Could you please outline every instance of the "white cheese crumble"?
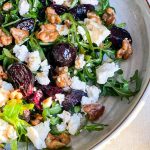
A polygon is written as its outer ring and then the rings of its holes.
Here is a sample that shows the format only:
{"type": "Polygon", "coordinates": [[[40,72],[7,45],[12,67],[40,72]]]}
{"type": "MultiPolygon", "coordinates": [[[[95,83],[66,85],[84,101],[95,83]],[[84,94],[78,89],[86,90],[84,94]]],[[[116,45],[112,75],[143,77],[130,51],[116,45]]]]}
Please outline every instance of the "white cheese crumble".
{"type": "Polygon", "coordinates": [[[27,0],[20,0],[19,3],[19,14],[22,16],[28,13],[30,8],[30,5],[27,0]]]}
{"type": "Polygon", "coordinates": [[[41,59],[38,51],[34,51],[34,52],[29,53],[28,60],[27,59],[27,64],[30,70],[34,72],[38,70],[40,66],[41,63],[41,59]]]}
{"type": "Polygon", "coordinates": [[[84,41],[87,41],[86,33],[83,27],[82,26],[78,26],[77,28],[78,34],[80,34],[83,38],[84,41]]]}
{"type": "Polygon", "coordinates": [[[72,135],[76,135],[75,134],[78,130],[80,126],[81,122],[82,115],[80,114],[74,114],[72,115],[67,127],[68,132],[72,135]]]}
{"type": "Polygon", "coordinates": [[[99,1],[98,3],[98,0],[80,0],[80,4],[90,4],[96,6],[94,5],[98,5],[99,1]]]}
{"type": "Polygon", "coordinates": [[[0,88],[0,107],[4,106],[5,104],[9,99],[10,92],[7,90],[2,89],[4,88],[0,88]]]}
{"type": "Polygon", "coordinates": [[[79,80],[79,77],[76,76],[72,77],[71,81],[72,79],[71,87],[72,89],[81,90],[85,92],[86,88],[86,86],[87,86],[85,82],[81,82],[83,81],[79,80]]]}
{"type": "Polygon", "coordinates": [[[56,25],[56,28],[59,34],[62,36],[68,35],[69,31],[68,27],[65,25],[56,25]]]}
{"type": "Polygon", "coordinates": [[[97,83],[101,84],[105,84],[107,81],[109,77],[113,77],[115,72],[120,69],[118,65],[117,65],[113,62],[111,63],[105,63],[97,68],[96,70],[97,82],[97,83]]]}
{"type": "Polygon", "coordinates": [[[5,90],[11,91],[14,90],[14,89],[11,83],[5,82],[7,81],[2,81],[1,89],[2,88],[5,90]]]}
{"type": "Polygon", "coordinates": [[[29,51],[28,53],[28,51],[27,47],[24,45],[19,46],[21,45],[15,45],[13,49],[13,53],[15,53],[15,55],[19,60],[23,62],[26,61],[27,61],[29,51]]]}
{"type": "Polygon", "coordinates": [[[98,45],[99,46],[106,38],[107,37],[110,35],[110,31],[103,25],[101,23],[101,25],[97,23],[91,19],[86,18],[84,21],[84,23],[85,23],[88,30],[90,34],[92,42],[98,45]]]}
{"type": "Polygon", "coordinates": [[[71,113],[67,111],[64,110],[62,113],[57,115],[58,117],[62,119],[65,124],[68,123],[71,117],[71,113]]]}
{"type": "Polygon", "coordinates": [[[41,149],[46,148],[45,140],[50,130],[50,126],[49,128],[50,123],[49,121],[45,121],[44,123],[42,122],[39,124],[35,126],[29,127],[27,127],[27,135],[28,137],[32,142],[37,149],[41,149]]]}
{"type": "Polygon", "coordinates": [[[48,85],[50,83],[50,79],[49,79],[48,75],[43,72],[38,72],[35,77],[35,78],[38,82],[39,84],[44,85],[48,85]]]}
{"type": "Polygon", "coordinates": [[[50,65],[48,65],[48,62],[46,58],[44,61],[42,61],[40,65],[41,65],[41,69],[40,70],[46,74],[48,75],[49,73],[50,65]]]}
{"type": "Polygon", "coordinates": [[[56,99],[55,100],[55,101],[59,101],[60,106],[65,99],[65,95],[60,93],[59,94],[55,94],[56,99]]]}
{"type": "Polygon", "coordinates": [[[58,5],[62,5],[65,1],[66,0],[53,0],[54,3],[58,5]]]}
{"type": "Polygon", "coordinates": [[[66,130],[67,125],[63,122],[61,124],[57,124],[56,126],[59,132],[62,132],[66,130]]]}
{"type": "Polygon", "coordinates": [[[7,143],[11,141],[11,140],[15,140],[17,137],[17,133],[13,126],[9,124],[5,121],[1,119],[0,120],[0,143],[7,143]]]}
{"type": "Polygon", "coordinates": [[[85,67],[86,61],[84,61],[84,54],[80,54],[76,57],[75,64],[75,68],[78,69],[83,69],[84,65],[85,67]]]}

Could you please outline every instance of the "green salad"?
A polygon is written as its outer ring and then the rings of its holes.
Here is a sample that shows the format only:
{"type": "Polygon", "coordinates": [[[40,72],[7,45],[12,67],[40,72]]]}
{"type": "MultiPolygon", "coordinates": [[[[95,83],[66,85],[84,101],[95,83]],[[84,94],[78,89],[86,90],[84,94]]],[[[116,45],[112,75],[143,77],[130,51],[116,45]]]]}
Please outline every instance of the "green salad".
{"type": "Polygon", "coordinates": [[[105,129],[110,124],[100,121],[105,113],[105,103],[102,103],[102,98],[109,96],[120,97],[121,100],[131,101],[133,96],[140,90],[141,84],[141,80],[137,69],[132,77],[125,78],[120,64],[128,59],[132,59],[133,50],[132,43],[132,38],[129,32],[125,29],[126,25],[125,23],[116,24],[117,17],[115,9],[110,5],[109,0],[0,0],[0,148],[7,149],[17,150],[20,142],[26,143],[27,150],[31,142],[36,149],[59,149],[65,147],[71,146],[71,138],[77,136],[83,132],[89,132],[93,131],[98,132],[105,129]],[[6,148],[9,144],[11,148],[6,148]]]}

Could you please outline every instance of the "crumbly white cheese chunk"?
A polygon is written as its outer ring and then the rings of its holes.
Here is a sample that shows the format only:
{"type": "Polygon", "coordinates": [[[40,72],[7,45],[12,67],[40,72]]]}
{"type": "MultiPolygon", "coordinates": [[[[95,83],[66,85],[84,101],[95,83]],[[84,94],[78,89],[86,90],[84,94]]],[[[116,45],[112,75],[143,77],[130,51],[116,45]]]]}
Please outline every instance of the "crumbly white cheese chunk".
{"type": "Polygon", "coordinates": [[[13,53],[15,53],[15,56],[21,61],[23,61],[21,62],[27,61],[28,56],[29,52],[26,46],[24,45],[19,46],[21,45],[15,45],[13,49],[13,53]]]}
{"type": "Polygon", "coordinates": [[[59,34],[62,36],[65,35],[63,36],[68,35],[69,31],[68,27],[65,25],[56,25],[56,28],[59,34]]]}
{"type": "Polygon", "coordinates": [[[43,72],[38,72],[35,77],[35,78],[38,82],[39,83],[42,85],[48,85],[50,83],[50,79],[49,79],[48,75],[43,72]]]}
{"type": "Polygon", "coordinates": [[[34,52],[29,53],[28,60],[27,59],[27,64],[30,70],[34,72],[38,70],[40,66],[41,63],[41,59],[38,51],[34,51],[34,52]]]}
{"type": "Polygon", "coordinates": [[[1,119],[0,120],[0,143],[7,143],[11,141],[11,140],[15,140],[17,137],[17,133],[13,126],[9,124],[5,121],[1,119]]]}
{"type": "Polygon", "coordinates": [[[75,134],[78,130],[80,126],[81,122],[82,115],[80,113],[78,114],[74,114],[72,115],[67,127],[68,132],[72,135],[76,135],[75,134]]]}
{"type": "Polygon", "coordinates": [[[27,0],[20,0],[19,3],[19,14],[22,16],[28,13],[30,8],[30,5],[27,0]]]}
{"type": "Polygon", "coordinates": [[[80,90],[81,90],[85,92],[86,86],[87,86],[85,82],[81,82],[83,81],[79,80],[79,77],[75,76],[72,78],[72,83],[70,87],[73,89],[80,90]]]}
{"type": "Polygon", "coordinates": [[[85,24],[90,34],[92,42],[98,45],[99,46],[106,38],[107,37],[110,35],[110,32],[104,25],[96,23],[96,22],[91,19],[86,18],[84,21],[85,24]]]}
{"type": "Polygon", "coordinates": [[[11,83],[5,82],[7,81],[2,81],[1,89],[2,88],[5,90],[11,91],[14,90],[14,89],[11,83]]]}
{"type": "Polygon", "coordinates": [[[55,101],[59,101],[60,106],[65,99],[65,95],[60,93],[59,94],[55,94],[56,99],[55,100],[55,101]]]}
{"type": "Polygon", "coordinates": [[[59,132],[65,131],[67,126],[63,121],[61,124],[57,124],[56,126],[59,132]]]}
{"type": "Polygon", "coordinates": [[[96,6],[94,5],[98,5],[98,0],[80,0],[80,4],[90,4],[96,6]]]}
{"type": "Polygon", "coordinates": [[[75,68],[78,69],[83,69],[84,65],[85,67],[86,61],[84,61],[84,54],[80,54],[76,57],[75,64],[75,68]]]}
{"type": "Polygon", "coordinates": [[[53,0],[54,3],[58,5],[62,5],[65,1],[66,0],[53,0]]]}
{"type": "Polygon", "coordinates": [[[42,61],[40,65],[41,65],[41,69],[40,70],[46,74],[48,75],[49,73],[50,65],[48,65],[48,62],[46,58],[44,61],[42,61]]]}
{"type": "Polygon", "coordinates": [[[71,117],[71,116],[70,112],[64,110],[62,113],[57,115],[58,117],[62,119],[65,124],[68,123],[71,117]]]}
{"type": "Polygon", "coordinates": [[[84,41],[87,41],[86,33],[83,27],[82,26],[78,26],[77,28],[78,34],[82,35],[84,41]]]}
{"type": "Polygon", "coordinates": [[[101,84],[105,84],[107,81],[109,77],[113,77],[115,72],[120,69],[118,65],[113,62],[111,63],[105,63],[97,68],[96,70],[97,82],[97,83],[101,84]]]}
{"type": "Polygon", "coordinates": [[[35,126],[29,127],[27,127],[27,135],[28,137],[32,142],[37,149],[41,149],[46,148],[45,140],[50,130],[50,126],[49,128],[50,123],[49,121],[45,121],[44,123],[42,122],[39,124],[35,126]]]}

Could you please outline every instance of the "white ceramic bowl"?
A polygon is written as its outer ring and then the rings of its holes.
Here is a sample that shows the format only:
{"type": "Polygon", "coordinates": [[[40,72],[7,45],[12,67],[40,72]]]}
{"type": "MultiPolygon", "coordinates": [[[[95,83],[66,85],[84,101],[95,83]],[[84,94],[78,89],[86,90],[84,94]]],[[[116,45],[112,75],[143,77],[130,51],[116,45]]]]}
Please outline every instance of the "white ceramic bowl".
{"type": "Polygon", "coordinates": [[[150,78],[150,10],[146,0],[110,0],[112,6],[116,9],[117,15],[117,23],[126,22],[127,24],[127,30],[130,32],[133,39],[134,54],[129,60],[125,61],[121,64],[121,68],[124,70],[126,77],[130,77],[134,72],[137,68],[140,71],[143,81],[141,90],[132,100],[130,104],[126,101],[120,101],[117,97],[113,98],[109,97],[100,99],[106,107],[106,111],[104,115],[98,122],[105,123],[109,125],[105,130],[101,132],[83,133],[77,137],[73,138],[72,143],[72,149],[77,150],[86,150],[91,149],[97,146],[97,150],[98,149],[109,141],[113,137],[120,132],[120,130],[127,126],[143,105],[143,101],[141,99],[145,92],[149,82],[150,78]]]}

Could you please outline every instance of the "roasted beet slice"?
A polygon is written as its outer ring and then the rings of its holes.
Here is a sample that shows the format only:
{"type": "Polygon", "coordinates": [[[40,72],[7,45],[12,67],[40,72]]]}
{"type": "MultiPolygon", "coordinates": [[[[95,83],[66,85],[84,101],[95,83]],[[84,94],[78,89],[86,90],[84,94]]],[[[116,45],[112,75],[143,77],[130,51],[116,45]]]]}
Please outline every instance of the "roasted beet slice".
{"type": "Polygon", "coordinates": [[[22,20],[18,23],[16,27],[20,29],[25,30],[32,31],[34,27],[35,21],[34,19],[26,19],[22,20]]]}
{"type": "Polygon", "coordinates": [[[43,94],[42,90],[38,90],[34,92],[27,98],[28,101],[34,103],[34,104],[37,109],[41,109],[42,108],[41,105],[42,100],[43,96],[43,94]]]}
{"type": "Polygon", "coordinates": [[[45,95],[51,97],[55,97],[55,94],[62,93],[63,90],[55,85],[51,84],[47,85],[38,85],[40,84],[37,85],[38,89],[41,89],[45,95]]]}
{"type": "Polygon", "coordinates": [[[125,38],[127,38],[130,42],[132,45],[132,38],[130,34],[127,30],[114,26],[111,28],[111,34],[109,38],[112,43],[113,47],[117,48],[115,49],[120,49],[122,47],[122,43],[125,38]]]}
{"type": "Polygon", "coordinates": [[[81,100],[83,96],[87,96],[86,93],[82,92],[84,91],[77,90],[74,90],[70,91],[70,92],[66,94],[65,99],[66,100],[62,102],[62,105],[65,110],[68,110],[74,106],[80,104],[81,100]]]}
{"type": "Polygon", "coordinates": [[[32,73],[28,68],[27,66],[21,63],[15,63],[13,64],[9,67],[7,71],[9,76],[12,80],[16,89],[20,89],[23,94],[25,97],[31,95],[33,93],[34,83],[34,77],[32,73]]]}
{"type": "Polygon", "coordinates": [[[75,19],[80,20],[85,20],[83,19],[87,18],[87,12],[89,11],[93,11],[95,9],[93,5],[88,4],[84,4],[82,5],[78,5],[75,7],[69,10],[69,12],[73,15],[75,19]]]}
{"type": "Polygon", "coordinates": [[[62,5],[52,4],[53,5],[49,5],[54,9],[55,9],[55,12],[59,15],[61,15],[68,12],[68,8],[62,5]]]}
{"type": "Polygon", "coordinates": [[[74,62],[76,57],[76,50],[77,52],[76,48],[71,45],[67,43],[60,43],[56,45],[55,45],[52,50],[52,55],[56,64],[57,65],[61,67],[65,66],[69,66],[73,65],[74,62]]]}

